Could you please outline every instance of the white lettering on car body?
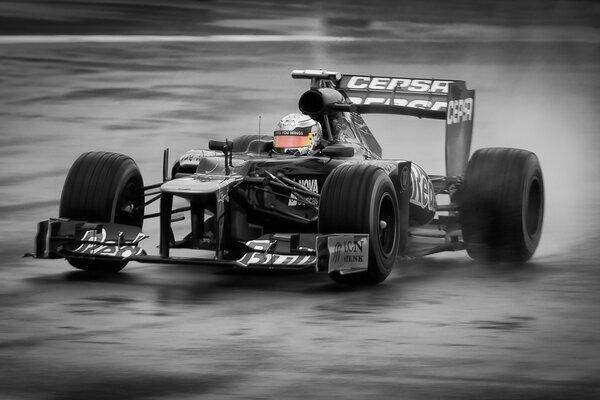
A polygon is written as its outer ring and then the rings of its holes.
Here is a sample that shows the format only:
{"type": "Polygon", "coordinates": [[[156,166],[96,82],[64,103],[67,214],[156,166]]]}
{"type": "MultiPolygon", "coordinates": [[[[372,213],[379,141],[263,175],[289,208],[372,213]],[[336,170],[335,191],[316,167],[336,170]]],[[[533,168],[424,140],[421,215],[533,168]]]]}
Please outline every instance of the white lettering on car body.
{"type": "MultiPolygon", "coordinates": [[[[99,235],[95,230],[89,230],[85,232],[81,240],[83,243],[73,251],[74,253],[120,257],[126,258],[133,255],[138,255],[142,253],[142,249],[129,245],[121,246],[115,241],[106,241],[107,235],[107,231],[103,228],[99,235]]],[[[138,233],[133,243],[136,243],[145,238],[145,237],[142,233],[138,233]]]]}
{"type": "Polygon", "coordinates": [[[447,116],[447,124],[449,125],[453,124],[467,121],[471,121],[473,116],[473,98],[468,98],[464,99],[458,99],[449,101],[448,105],[447,116]]]}
{"type": "Polygon", "coordinates": [[[435,212],[435,195],[433,185],[431,181],[424,171],[420,167],[413,163],[411,166],[411,171],[412,191],[410,199],[410,203],[418,206],[422,208],[426,208],[435,212]]]}
{"type": "MultiPolygon", "coordinates": [[[[293,179],[301,185],[304,186],[307,190],[318,194],[319,192],[317,179],[298,179],[300,180],[293,179]]],[[[288,202],[288,206],[298,206],[297,197],[292,192],[290,198],[288,202]]],[[[318,199],[313,197],[307,197],[306,200],[312,204],[318,207],[318,199]]]]}
{"type": "Polygon", "coordinates": [[[413,92],[448,93],[449,85],[454,81],[448,80],[413,79],[407,78],[377,77],[361,76],[352,76],[348,81],[347,88],[351,90],[385,90],[389,91],[398,90],[413,92]]]}
{"type": "Polygon", "coordinates": [[[338,271],[341,273],[350,273],[368,269],[369,235],[332,235],[327,238],[327,246],[329,253],[328,272],[338,271]]]}
{"type": "Polygon", "coordinates": [[[243,265],[297,265],[312,264],[316,262],[316,257],[312,255],[288,255],[264,253],[251,253],[246,255],[239,260],[243,265]]]}

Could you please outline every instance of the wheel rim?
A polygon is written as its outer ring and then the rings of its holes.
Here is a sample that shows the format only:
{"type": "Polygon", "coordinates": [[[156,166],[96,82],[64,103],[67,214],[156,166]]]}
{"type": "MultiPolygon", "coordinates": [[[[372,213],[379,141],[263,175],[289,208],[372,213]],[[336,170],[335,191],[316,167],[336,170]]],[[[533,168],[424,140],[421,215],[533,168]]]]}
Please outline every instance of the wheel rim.
{"type": "Polygon", "coordinates": [[[377,237],[379,246],[386,257],[392,253],[395,247],[396,239],[396,213],[393,201],[389,193],[385,192],[380,200],[378,210],[378,218],[377,229],[378,233],[377,237]]]}
{"type": "Polygon", "coordinates": [[[143,210],[144,200],[142,183],[139,178],[133,178],[128,180],[122,191],[118,197],[116,203],[114,222],[129,225],[141,226],[143,221],[143,210]]]}

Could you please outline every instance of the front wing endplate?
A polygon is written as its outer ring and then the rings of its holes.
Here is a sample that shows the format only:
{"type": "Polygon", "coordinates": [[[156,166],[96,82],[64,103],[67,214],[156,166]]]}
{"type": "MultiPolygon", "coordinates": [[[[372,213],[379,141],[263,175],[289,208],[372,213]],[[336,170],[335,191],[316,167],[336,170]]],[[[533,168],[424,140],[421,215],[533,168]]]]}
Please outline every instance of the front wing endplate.
{"type": "Polygon", "coordinates": [[[318,269],[327,271],[328,273],[337,272],[343,275],[367,271],[368,269],[369,243],[369,234],[334,234],[332,235],[323,235],[317,236],[316,247],[317,247],[318,269]]]}

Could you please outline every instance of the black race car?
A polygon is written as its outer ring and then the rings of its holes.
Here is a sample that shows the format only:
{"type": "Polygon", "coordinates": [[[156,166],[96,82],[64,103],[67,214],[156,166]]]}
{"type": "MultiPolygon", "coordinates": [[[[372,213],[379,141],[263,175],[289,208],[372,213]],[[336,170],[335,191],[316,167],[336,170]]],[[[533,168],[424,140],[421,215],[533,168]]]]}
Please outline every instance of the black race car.
{"type": "Polygon", "coordinates": [[[64,258],[77,269],[116,273],[130,261],[161,263],[220,264],[242,268],[326,271],[336,282],[382,283],[399,260],[440,252],[464,249],[477,260],[524,262],[533,255],[541,236],[544,205],[544,183],[537,155],[526,150],[503,148],[481,148],[469,158],[474,112],[474,91],[466,88],[464,81],[343,74],[319,70],[293,70],[292,78],[311,80],[311,88],[300,97],[299,110],[319,123],[323,130],[320,144],[309,154],[300,155],[277,152],[272,136],[244,135],[227,141],[210,140],[207,150],[190,150],[180,157],[169,173],[167,149],[163,161],[163,181],[146,187],[136,163],[127,155],[105,152],[89,152],[80,156],[69,170],[61,196],[59,217],[38,223],[35,258],[64,258]],[[446,121],[446,174],[432,176],[411,161],[383,159],[381,147],[361,117],[366,113],[398,114],[446,121]],[[141,230],[144,220],[158,217],[160,224],[159,254],[149,255],[139,245],[147,236],[141,230]],[[159,200],[159,213],[145,213],[146,206],[159,200]],[[198,255],[177,256],[178,249],[197,249],[198,255]],[[173,226],[187,226],[181,235],[173,226]],[[445,196],[444,206],[437,204],[445,196]]]}

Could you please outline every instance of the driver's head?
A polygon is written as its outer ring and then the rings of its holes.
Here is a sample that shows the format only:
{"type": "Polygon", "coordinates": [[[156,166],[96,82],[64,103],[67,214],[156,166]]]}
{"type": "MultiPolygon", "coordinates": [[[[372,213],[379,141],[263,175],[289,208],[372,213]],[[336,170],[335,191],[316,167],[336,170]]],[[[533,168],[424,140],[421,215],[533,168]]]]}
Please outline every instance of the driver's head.
{"type": "Polygon", "coordinates": [[[316,148],[322,137],[322,131],[320,123],[306,115],[298,113],[293,113],[285,116],[277,123],[274,133],[274,151],[281,153],[299,154],[307,154],[316,148]]]}

